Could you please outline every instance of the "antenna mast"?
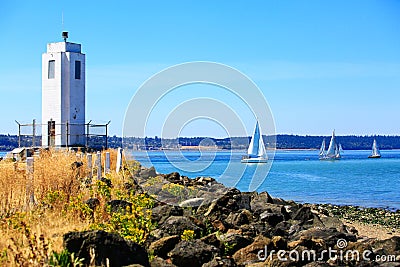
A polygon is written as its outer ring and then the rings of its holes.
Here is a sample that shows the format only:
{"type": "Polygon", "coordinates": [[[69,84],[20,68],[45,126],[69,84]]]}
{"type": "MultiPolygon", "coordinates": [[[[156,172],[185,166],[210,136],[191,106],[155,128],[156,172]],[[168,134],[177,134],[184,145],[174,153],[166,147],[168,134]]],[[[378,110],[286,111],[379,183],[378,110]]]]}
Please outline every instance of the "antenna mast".
{"type": "Polygon", "coordinates": [[[66,31],[64,31],[64,19],[63,10],[62,13],[62,37],[64,40],[64,42],[66,42],[68,37],[68,32],[66,31]]]}

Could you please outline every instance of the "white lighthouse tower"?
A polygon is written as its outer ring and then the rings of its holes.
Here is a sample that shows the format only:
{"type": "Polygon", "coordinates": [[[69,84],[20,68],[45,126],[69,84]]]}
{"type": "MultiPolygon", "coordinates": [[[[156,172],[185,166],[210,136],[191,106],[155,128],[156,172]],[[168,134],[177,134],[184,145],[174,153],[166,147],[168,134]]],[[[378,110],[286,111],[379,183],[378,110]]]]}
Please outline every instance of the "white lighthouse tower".
{"type": "Polygon", "coordinates": [[[81,44],[67,42],[68,32],[62,32],[64,42],[51,43],[47,44],[47,52],[42,55],[42,146],[80,146],[85,145],[85,54],[81,53],[81,44]]]}

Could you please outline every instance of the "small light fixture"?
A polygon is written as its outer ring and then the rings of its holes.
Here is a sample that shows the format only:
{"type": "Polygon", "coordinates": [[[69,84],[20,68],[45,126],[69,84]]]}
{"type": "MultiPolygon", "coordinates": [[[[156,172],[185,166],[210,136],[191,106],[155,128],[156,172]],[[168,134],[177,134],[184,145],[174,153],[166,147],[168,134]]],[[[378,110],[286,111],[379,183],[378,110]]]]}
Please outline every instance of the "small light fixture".
{"type": "Polygon", "coordinates": [[[64,40],[64,42],[66,42],[68,37],[68,32],[67,31],[63,31],[62,33],[62,37],[64,40]]]}

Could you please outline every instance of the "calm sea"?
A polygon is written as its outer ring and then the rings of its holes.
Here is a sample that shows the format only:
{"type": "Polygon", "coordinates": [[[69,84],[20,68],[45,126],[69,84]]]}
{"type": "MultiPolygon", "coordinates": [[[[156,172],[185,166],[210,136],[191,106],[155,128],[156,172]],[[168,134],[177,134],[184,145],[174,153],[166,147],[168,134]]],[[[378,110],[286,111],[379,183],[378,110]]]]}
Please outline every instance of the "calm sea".
{"type": "Polygon", "coordinates": [[[133,152],[133,157],[147,167],[153,165],[159,173],[168,173],[176,171],[191,178],[202,176],[210,176],[229,186],[234,186],[243,191],[248,191],[249,183],[255,178],[258,182],[257,192],[266,191],[275,197],[293,200],[304,203],[329,203],[343,205],[355,205],[367,207],[379,207],[393,209],[400,209],[400,150],[393,150],[389,151],[382,151],[382,159],[368,159],[369,151],[345,151],[341,160],[335,161],[319,161],[318,156],[318,151],[278,151],[268,173],[269,166],[261,164],[249,165],[239,163],[244,152],[203,152],[195,151],[171,152],[153,151],[149,152],[139,151],[133,152]],[[256,168],[267,168],[261,173],[262,177],[257,177],[256,168]]]}

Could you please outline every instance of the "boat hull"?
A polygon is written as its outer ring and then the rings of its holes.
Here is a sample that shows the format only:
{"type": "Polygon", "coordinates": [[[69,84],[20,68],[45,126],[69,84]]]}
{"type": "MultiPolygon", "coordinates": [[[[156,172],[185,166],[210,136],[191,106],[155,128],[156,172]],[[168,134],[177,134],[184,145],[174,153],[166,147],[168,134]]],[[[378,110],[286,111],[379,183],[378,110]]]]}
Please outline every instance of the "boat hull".
{"type": "Polygon", "coordinates": [[[339,160],[342,158],[340,157],[320,157],[319,160],[326,161],[332,161],[339,160]]]}
{"type": "Polygon", "coordinates": [[[381,158],[381,155],[371,155],[369,156],[367,157],[369,158],[381,158]]]}
{"type": "Polygon", "coordinates": [[[268,159],[264,158],[243,158],[241,161],[241,163],[267,163],[268,161],[268,159]]]}

